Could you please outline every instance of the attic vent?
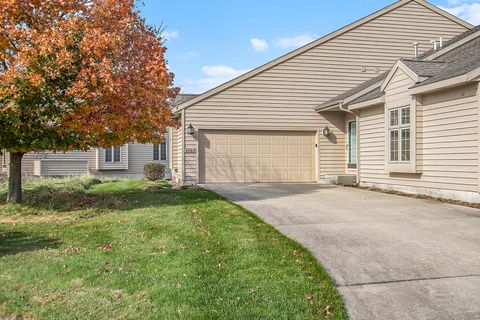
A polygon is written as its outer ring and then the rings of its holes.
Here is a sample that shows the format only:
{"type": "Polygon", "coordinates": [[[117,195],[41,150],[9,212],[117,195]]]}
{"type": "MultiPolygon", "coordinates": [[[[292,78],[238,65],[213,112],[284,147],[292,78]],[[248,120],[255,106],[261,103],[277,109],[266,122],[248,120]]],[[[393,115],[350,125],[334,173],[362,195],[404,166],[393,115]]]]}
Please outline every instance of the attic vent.
{"type": "Polygon", "coordinates": [[[414,53],[414,57],[416,60],[419,56],[419,44],[420,43],[417,42],[413,43],[414,53]]]}
{"type": "Polygon", "coordinates": [[[439,37],[438,46],[437,44],[437,40],[434,40],[436,39],[430,41],[430,44],[433,45],[433,50],[436,51],[440,48],[440,50],[443,46],[443,38],[441,37],[439,37]]]}

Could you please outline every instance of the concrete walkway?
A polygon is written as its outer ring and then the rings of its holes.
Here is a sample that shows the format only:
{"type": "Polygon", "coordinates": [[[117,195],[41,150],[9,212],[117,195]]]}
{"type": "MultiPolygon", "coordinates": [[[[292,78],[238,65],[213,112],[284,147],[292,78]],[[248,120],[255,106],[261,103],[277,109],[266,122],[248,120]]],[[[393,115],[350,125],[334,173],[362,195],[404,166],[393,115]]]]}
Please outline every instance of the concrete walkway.
{"type": "Polygon", "coordinates": [[[458,319],[480,319],[480,210],[355,189],[309,184],[286,185],[278,184],[229,184],[225,185],[210,185],[206,187],[249,209],[290,237],[304,244],[320,261],[334,279],[346,303],[352,320],[458,319]]]}

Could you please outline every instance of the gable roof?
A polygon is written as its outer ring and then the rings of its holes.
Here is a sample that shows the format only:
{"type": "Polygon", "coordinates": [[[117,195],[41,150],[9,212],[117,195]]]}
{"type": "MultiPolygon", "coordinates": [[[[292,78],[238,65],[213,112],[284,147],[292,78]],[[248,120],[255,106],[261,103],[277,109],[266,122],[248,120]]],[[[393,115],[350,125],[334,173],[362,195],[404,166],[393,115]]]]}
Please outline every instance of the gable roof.
{"type": "Polygon", "coordinates": [[[383,96],[383,92],[381,91],[380,87],[378,87],[370,91],[364,95],[357,98],[351,101],[349,104],[350,105],[360,104],[361,103],[379,98],[383,96]]]}
{"type": "Polygon", "coordinates": [[[429,61],[422,61],[410,59],[401,59],[404,65],[420,77],[430,77],[434,76],[439,73],[442,69],[446,67],[447,63],[444,61],[435,60],[429,61]]]}
{"type": "Polygon", "coordinates": [[[379,88],[381,84],[387,76],[389,72],[386,72],[365,82],[356,87],[337,96],[321,104],[315,108],[315,111],[320,111],[336,105],[348,98],[353,97],[358,94],[362,93],[363,91],[367,90],[367,93],[371,91],[370,87],[374,86],[379,88]]]}
{"type": "Polygon", "coordinates": [[[188,101],[183,103],[173,110],[176,112],[189,107],[235,85],[267,70],[277,65],[303,53],[341,35],[370,21],[410,2],[415,2],[469,29],[473,27],[472,25],[445,11],[431,4],[424,0],[400,0],[392,4],[365,17],[325,36],[269,62],[238,77],[214,88],[188,101]]]}
{"type": "Polygon", "coordinates": [[[419,56],[419,60],[432,60],[452,50],[456,47],[460,46],[469,41],[479,36],[475,34],[480,33],[480,26],[473,27],[465,32],[460,34],[445,42],[442,47],[435,51],[433,47],[419,56]]]}
{"type": "Polygon", "coordinates": [[[178,106],[197,97],[199,95],[197,94],[178,94],[174,102],[174,106],[178,106]]]}
{"type": "Polygon", "coordinates": [[[443,68],[426,80],[416,84],[411,88],[416,88],[428,85],[434,83],[464,75],[475,70],[480,67],[480,37],[475,39],[443,55],[438,58],[446,61],[443,68]]]}
{"type": "Polygon", "coordinates": [[[470,73],[480,68],[480,26],[478,26],[461,34],[444,44],[442,48],[435,51],[432,50],[423,55],[418,59],[399,59],[389,71],[378,77],[370,80],[332,99],[316,108],[316,112],[336,105],[350,97],[350,100],[346,102],[351,105],[368,101],[381,97],[384,89],[398,68],[402,68],[410,76],[417,82],[411,89],[417,88],[470,73]],[[372,90],[365,91],[359,96],[353,96],[368,87],[372,90]],[[435,54],[434,60],[423,60],[433,56],[431,55],[435,54]],[[376,85],[371,86],[372,82],[376,85]]]}

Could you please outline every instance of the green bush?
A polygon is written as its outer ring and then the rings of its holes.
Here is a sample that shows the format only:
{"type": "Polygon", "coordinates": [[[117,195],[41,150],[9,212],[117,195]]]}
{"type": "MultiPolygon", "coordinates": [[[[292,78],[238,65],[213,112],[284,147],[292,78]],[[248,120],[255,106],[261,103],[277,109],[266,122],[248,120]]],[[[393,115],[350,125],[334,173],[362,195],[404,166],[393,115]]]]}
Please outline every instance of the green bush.
{"type": "Polygon", "coordinates": [[[144,172],[145,178],[151,181],[154,181],[161,180],[165,171],[165,166],[164,164],[156,163],[146,163],[144,167],[144,172]]]}

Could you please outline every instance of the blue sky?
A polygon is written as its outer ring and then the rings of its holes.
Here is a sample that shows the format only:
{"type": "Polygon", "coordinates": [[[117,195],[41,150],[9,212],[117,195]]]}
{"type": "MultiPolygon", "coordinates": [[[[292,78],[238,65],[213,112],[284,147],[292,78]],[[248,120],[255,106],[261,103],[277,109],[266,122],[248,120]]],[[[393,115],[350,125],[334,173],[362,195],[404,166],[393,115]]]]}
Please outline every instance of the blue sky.
{"type": "MultiPolygon", "coordinates": [[[[163,22],[166,27],[165,34],[167,38],[166,45],[168,49],[166,56],[171,70],[175,73],[176,85],[181,87],[183,93],[201,93],[260,65],[361,18],[394,2],[394,0],[321,0],[174,0],[144,0],[145,5],[141,9],[142,15],[149,24],[159,25],[163,22]]],[[[480,0],[432,0],[433,4],[442,7],[476,25],[480,24],[480,0]]]]}

